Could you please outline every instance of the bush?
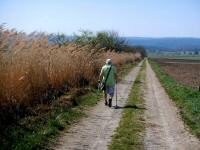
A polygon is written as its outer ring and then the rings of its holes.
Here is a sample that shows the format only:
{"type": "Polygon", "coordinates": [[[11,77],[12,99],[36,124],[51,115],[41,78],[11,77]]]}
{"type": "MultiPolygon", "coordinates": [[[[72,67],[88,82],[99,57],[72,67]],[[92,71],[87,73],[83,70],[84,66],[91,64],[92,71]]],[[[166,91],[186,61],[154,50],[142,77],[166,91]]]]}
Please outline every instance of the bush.
{"type": "Polygon", "coordinates": [[[147,53],[144,47],[140,46],[131,46],[127,45],[123,47],[122,50],[122,51],[127,52],[129,52],[138,53],[136,52],[140,53],[143,58],[146,57],[147,57],[147,53]]]}
{"type": "Polygon", "coordinates": [[[90,31],[85,30],[81,30],[79,35],[75,34],[75,43],[79,44],[80,45],[86,45],[88,44],[92,46],[92,47],[101,48],[105,49],[106,51],[111,50],[117,51],[122,51],[126,44],[126,43],[125,39],[119,37],[117,32],[111,31],[105,31],[97,32],[97,34],[95,35],[90,31]]]}
{"type": "Polygon", "coordinates": [[[58,45],[60,47],[64,45],[66,45],[70,43],[70,40],[63,34],[57,33],[59,34],[51,34],[47,37],[49,37],[49,42],[54,45],[58,45]]]}

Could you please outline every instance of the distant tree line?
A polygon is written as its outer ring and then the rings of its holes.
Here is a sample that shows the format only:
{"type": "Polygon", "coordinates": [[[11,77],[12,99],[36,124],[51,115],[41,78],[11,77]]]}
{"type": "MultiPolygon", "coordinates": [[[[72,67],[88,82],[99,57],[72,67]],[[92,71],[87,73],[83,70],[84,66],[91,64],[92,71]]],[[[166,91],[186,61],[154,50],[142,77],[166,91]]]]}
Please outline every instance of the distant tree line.
{"type": "Polygon", "coordinates": [[[106,51],[109,50],[119,52],[140,52],[143,57],[147,56],[147,54],[145,48],[140,46],[132,46],[128,45],[128,41],[125,38],[119,37],[118,33],[114,31],[102,31],[98,32],[95,34],[92,32],[88,30],[82,30],[77,34],[76,32],[73,36],[69,37],[68,37],[63,34],[50,35],[49,38],[51,43],[59,45],[59,46],[66,45],[72,42],[76,43],[78,45],[82,46],[87,45],[91,45],[91,47],[102,48],[106,51]]]}

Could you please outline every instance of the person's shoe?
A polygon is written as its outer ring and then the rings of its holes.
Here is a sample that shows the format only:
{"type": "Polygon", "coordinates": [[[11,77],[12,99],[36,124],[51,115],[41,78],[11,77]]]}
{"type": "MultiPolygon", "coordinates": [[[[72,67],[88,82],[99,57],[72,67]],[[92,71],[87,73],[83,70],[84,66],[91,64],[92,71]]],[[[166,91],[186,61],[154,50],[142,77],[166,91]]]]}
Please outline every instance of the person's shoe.
{"type": "Polygon", "coordinates": [[[113,106],[112,105],[112,99],[109,99],[109,107],[113,106]]]}
{"type": "Polygon", "coordinates": [[[108,103],[109,102],[105,101],[105,105],[108,105],[108,103]]]}

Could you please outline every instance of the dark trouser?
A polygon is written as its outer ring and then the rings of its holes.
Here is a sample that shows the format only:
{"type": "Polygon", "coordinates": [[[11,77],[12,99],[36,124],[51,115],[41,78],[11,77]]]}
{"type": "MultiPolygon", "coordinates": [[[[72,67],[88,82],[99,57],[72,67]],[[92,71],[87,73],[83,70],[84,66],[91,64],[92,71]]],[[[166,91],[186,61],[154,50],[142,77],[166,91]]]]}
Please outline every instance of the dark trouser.
{"type": "Polygon", "coordinates": [[[109,107],[111,107],[112,103],[112,99],[114,95],[114,92],[115,86],[109,87],[111,86],[106,86],[106,90],[104,92],[104,97],[106,106],[107,104],[107,97],[109,94],[109,107]]]}

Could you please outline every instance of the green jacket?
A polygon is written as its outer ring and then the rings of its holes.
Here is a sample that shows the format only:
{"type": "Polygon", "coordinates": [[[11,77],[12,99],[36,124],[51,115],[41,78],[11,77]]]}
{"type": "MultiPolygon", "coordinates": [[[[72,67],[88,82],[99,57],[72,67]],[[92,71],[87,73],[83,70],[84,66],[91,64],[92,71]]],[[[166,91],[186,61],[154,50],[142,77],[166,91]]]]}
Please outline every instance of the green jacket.
{"type": "MultiPolygon", "coordinates": [[[[112,65],[112,68],[111,69],[106,82],[106,85],[111,87],[115,86],[116,80],[116,73],[117,75],[116,67],[112,65]]],[[[103,79],[102,82],[105,82],[105,78],[106,78],[108,73],[111,66],[111,65],[107,65],[107,64],[103,66],[101,70],[101,74],[103,75],[103,79]]]]}

